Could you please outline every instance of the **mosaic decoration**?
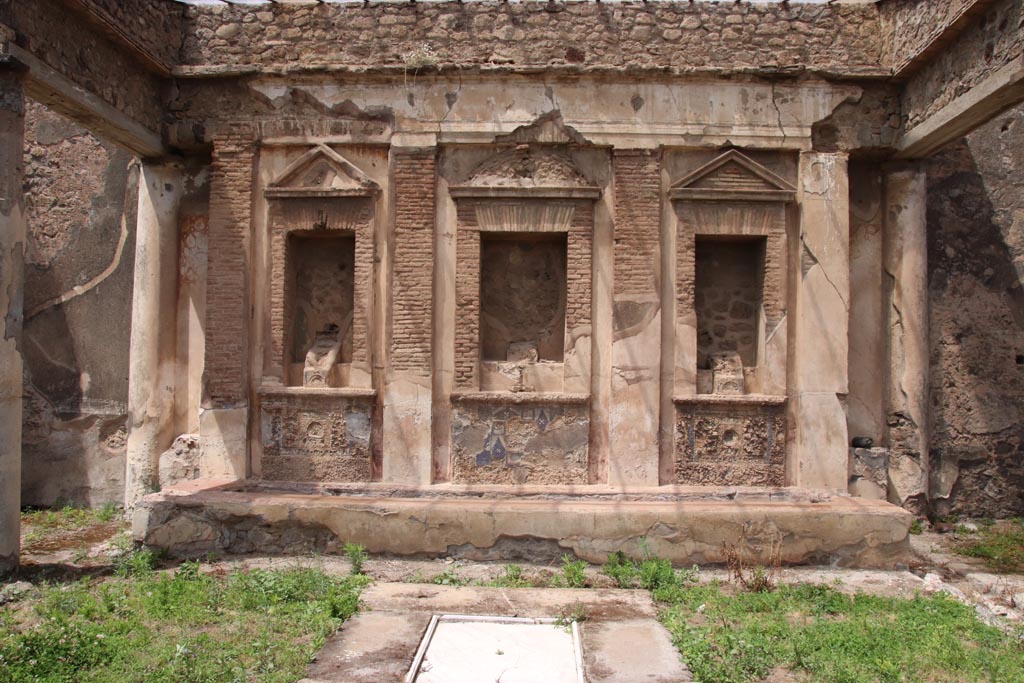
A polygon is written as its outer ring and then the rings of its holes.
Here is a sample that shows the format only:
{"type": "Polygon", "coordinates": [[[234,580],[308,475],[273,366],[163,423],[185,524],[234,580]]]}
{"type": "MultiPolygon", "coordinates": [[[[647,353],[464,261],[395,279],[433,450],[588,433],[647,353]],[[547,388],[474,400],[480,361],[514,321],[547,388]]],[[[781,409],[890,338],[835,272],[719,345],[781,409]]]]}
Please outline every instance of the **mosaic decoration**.
{"type": "Polygon", "coordinates": [[[681,484],[710,485],[783,486],[785,472],[785,409],[783,405],[737,404],[716,405],[685,404],[677,406],[675,461],[676,482],[681,484]]]}
{"type": "Polygon", "coordinates": [[[588,470],[589,408],[584,405],[546,403],[542,405],[519,404],[515,405],[480,403],[454,403],[452,429],[453,459],[453,483],[554,484],[587,483],[588,470]]]}
{"type": "Polygon", "coordinates": [[[261,407],[261,439],[263,447],[262,478],[269,480],[332,482],[370,481],[372,477],[371,445],[373,398],[353,397],[279,395],[264,398],[261,407]]]}

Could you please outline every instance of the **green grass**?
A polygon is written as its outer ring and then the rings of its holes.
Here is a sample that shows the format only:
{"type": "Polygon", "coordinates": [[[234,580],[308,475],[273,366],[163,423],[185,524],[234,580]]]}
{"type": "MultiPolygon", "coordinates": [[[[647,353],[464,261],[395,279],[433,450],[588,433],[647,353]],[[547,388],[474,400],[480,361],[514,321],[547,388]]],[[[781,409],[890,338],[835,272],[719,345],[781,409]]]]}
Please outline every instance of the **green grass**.
{"type": "Polygon", "coordinates": [[[963,555],[982,559],[990,569],[1000,572],[1024,573],[1024,520],[1020,518],[998,522],[981,524],[978,531],[967,538],[957,541],[954,547],[957,552],[963,555]]]}
{"type": "Polygon", "coordinates": [[[861,595],[849,596],[827,586],[784,585],[771,592],[731,593],[717,584],[695,585],[677,584],[656,589],[653,594],[664,606],[661,618],[694,675],[701,683],[744,683],[765,679],[773,669],[784,667],[798,675],[797,680],[821,683],[1019,683],[1024,681],[1024,642],[980,622],[969,608],[942,594],[906,599],[861,595]]]}
{"type": "Polygon", "coordinates": [[[66,585],[39,585],[36,596],[0,607],[0,681],[7,683],[278,683],[297,681],[324,640],[358,609],[358,595],[368,579],[360,576],[334,577],[314,568],[239,571],[217,576],[201,572],[199,563],[185,563],[172,573],[153,572],[151,558],[125,562],[118,576],[66,585]]]}

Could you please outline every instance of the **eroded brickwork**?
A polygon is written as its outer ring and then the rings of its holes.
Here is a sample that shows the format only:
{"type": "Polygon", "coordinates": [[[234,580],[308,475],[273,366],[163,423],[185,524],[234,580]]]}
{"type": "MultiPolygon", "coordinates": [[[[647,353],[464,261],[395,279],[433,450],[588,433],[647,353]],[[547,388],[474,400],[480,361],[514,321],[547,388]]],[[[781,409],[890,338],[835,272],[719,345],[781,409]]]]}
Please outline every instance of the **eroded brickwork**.
{"type": "Polygon", "coordinates": [[[391,341],[390,367],[393,372],[405,372],[420,376],[429,376],[431,365],[431,340],[434,220],[435,194],[436,150],[396,150],[391,157],[395,203],[395,237],[393,263],[391,341]]]}
{"type": "Polygon", "coordinates": [[[614,276],[616,295],[649,295],[657,292],[657,284],[661,202],[660,187],[660,155],[640,150],[616,150],[613,157],[614,169],[616,233],[614,276]]]}
{"type": "Polygon", "coordinates": [[[248,291],[250,261],[251,201],[255,155],[255,147],[249,126],[239,125],[222,132],[215,138],[210,179],[210,207],[205,374],[205,394],[215,407],[228,407],[245,402],[247,395],[247,370],[249,302],[248,291]]]}

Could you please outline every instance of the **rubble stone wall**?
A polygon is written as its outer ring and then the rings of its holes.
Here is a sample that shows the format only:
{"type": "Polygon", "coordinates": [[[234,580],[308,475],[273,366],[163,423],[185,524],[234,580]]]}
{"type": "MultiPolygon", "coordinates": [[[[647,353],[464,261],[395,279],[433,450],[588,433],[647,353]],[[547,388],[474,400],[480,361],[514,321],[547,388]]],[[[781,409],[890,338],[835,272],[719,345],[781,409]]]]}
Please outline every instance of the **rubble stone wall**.
{"type": "Polygon", "coordinates": [[[889,60],[897,74],[909,65],[967,11],[979,2],[979,0],[943,0],[939,2],[922,2],[918,0],[888,0],[880,5],[881,25],[884,33],[889,60]]]}
{"type": "Polygon", "coordinates": [[[0,7],[0,23],[7,23],[16,33],[15,42],[53,69],[80,87],[96,95],[130,118],[152,130],[157,130],[161,118],[162,102],[159,79],[139,66],[138,57],[97,30],[93,30],[68,12],[59,0],[31,0],[30,2],[16,1],[0,7]]]}
{"type": "Polygon", "coordinates": [[[1024,5],[1018,0],[997,0],[947,48],[940,51],[907,83],[902,97],[905,126],[909,130],[1004,66],[1024,55],[1024,5]]]}
{"type": "Polygon", "coordinates": [[[122,501],[126,437],[128,357],[132,293],[137,176],[131,154],[99,140],[70,121],[31,101],[27,107],[25,164],[28,235],[26,262],[24,348],[26,365],[23,425],[23,504],[51,505],[63,502],[97,504],[122,501]]]}
{"type": "Polygon", "coordinates": [[[319,4],[259,6],[193,5],[186,8],[186,36],[181,57],[183,66],[223,70],[300,69],[326,65],[358,71],[389,68],[411,72],[449,67],[514,69],[528,67],[619,70],[667,68],[683,72],[704,69],[805,67],[814,70],[880,70],[884,55],[877,8],[874,4],[794,5],[743,3],[524,3],[448,3],[319,4]]]}
{"type": "Polygon", "coordinates": [[[1024,274],[1024,197],[1020,190],[1020,179],[1024,173],[1024,107],[1019,107],[999,117],[929,160],[928,202],[932,434],[932,505],[937,514],[955,513],[978,516],[1003,516],[1024,514],[1024,274]]]}
{"type": "Polygon", "coordinates": [[[182,5],[172,0],[73,0],[72,5],[77,4],[111,30],[122,40],[132,47],[146,53],[163,66],[169,68],[175,64],[181,47],[183,10],[182,5]]]}

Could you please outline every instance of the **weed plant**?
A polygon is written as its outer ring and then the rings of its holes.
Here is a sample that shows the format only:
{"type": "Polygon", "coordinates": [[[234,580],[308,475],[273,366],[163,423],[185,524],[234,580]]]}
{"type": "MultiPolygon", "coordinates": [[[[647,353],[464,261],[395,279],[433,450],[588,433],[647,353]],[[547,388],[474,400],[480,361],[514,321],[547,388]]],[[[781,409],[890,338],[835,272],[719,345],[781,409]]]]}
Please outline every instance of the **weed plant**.
{"type": "Polygon", "coordinates": [[[220,576],[202,572],[199,562],[184,562],[173,572],[157,572],[152,569],[155,559],[146,550],[125,554],[117,576],[65,585],[39,585],[38,599],[12,602],[0,609],[0,681],[7,683],[286,683],[300,679],[309,661],[327,637],[358,609],[359,592],[369,580],[359,577],[338,578],[312,568],[240,571],[220,576]]]}

